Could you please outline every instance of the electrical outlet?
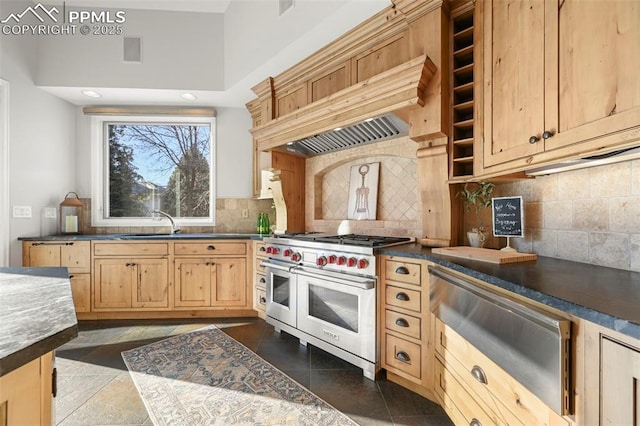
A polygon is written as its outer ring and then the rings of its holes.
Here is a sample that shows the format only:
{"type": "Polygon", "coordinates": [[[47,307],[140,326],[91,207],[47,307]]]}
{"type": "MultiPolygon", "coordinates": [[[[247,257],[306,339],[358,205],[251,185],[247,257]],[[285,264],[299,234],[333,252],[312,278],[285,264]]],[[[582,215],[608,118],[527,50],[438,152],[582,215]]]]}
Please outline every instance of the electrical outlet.
{"type": "Polygon", "coordinates": [[[241,215],[242,213],[242,218],[247,218],[249,217],[249,213],[248,209],[242,209],[241,215]]]}
{"type": "Polygon", "coordinates": [[[56,208],[46,207],[48,208],[44,208],[44,218],[50,218],[55,219],[57,215],[56,208]]]}
{"type": "Polygon", "coordinates": [[[32,216],[32,210],[31,206],[13,206],[13,217],[16,218],[31,218],[32,216]]]}

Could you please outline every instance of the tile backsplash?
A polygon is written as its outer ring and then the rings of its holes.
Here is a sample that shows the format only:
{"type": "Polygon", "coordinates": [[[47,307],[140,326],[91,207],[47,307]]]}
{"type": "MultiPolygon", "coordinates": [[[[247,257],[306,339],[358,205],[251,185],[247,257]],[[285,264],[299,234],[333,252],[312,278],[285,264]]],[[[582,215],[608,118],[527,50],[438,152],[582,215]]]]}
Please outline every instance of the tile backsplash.
{"type": "MultiPolygon", "coordinates": [[[[266,199],[262,200],[247,198],[218,198],[216,201],[216,226],[181,226],[181,232],[186,233],[199,233],[203,232],[210,233],[222,233],[226,232],[235,233],[256,233],[257,216],[259,212],[266,212],[269,214],[271,223],[275,223],[275,214],[272,209],[272,199],[266,199]],[[242,218],[242,212],[244,209],[248,210],[248,218],[242,218]]],[[[161,223],[167,226],[147,227],[90,227],[85,230],[84,234],[135,233],[145,232],[152,233],[168,232],[169,228],[166,220],[161,223]]],[[[90,199],[83,199],[85,206],[85,224],[91,224],[90,199]]]]}
{"type": "MultiPolygon", "coordinates": [[[[497,184],[492,196],[523,196],[524,206],[525,238],[511,238],[511,246],[522,252],[531,252],[539,255],[576,261],[627,270],[640,271],[640,160],[630,161],[549,175],[531,179],[497,184]]],[[[489,238],[486,246],[496,248],[506,246],[505,238],[489,238]]],[[[465,230],[473,224],[468,213],[465,217],[465,230]]],[[[491,223],[489,208],[484,213],[486,223],[491,223]]]]}

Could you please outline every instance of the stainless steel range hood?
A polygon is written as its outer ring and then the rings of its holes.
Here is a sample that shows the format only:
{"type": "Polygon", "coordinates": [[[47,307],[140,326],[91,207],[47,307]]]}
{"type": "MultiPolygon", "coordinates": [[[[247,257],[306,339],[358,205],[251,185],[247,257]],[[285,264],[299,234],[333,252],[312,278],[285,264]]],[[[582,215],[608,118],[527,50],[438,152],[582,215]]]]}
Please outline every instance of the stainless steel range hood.
{"type": "Polygon", "coordinates": [[[288,143],[280,148],[290,152],[308,157],[346,149],[371,143],[377,142],[408,135],[409,125],[395,115],[390,113],[379,117],[369,119],[346,127],[333,129],[333,130],[288,143]]]}
{"type": "Polygon", "coordinates": [[[545,175],[567,171],[608,164],[636,159],[640,157],[640,146],[636,146],[613,151],[602,154],[589,156],[560,162],[527,170],[525,172],[526,175],[533,176],[545,175]]]}

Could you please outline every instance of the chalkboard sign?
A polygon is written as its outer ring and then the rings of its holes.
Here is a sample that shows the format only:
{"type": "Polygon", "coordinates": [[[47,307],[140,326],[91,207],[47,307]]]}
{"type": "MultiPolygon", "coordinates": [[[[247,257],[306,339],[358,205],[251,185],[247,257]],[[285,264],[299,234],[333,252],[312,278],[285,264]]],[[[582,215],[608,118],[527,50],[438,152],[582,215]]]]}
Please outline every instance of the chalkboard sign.
{"type": "Polygon", "coordinates": [[[516,197],[504,197],[492,198],[492,206],[493,234],[497,237],[523,237],[523,203],[521,195],[516,197]]]}

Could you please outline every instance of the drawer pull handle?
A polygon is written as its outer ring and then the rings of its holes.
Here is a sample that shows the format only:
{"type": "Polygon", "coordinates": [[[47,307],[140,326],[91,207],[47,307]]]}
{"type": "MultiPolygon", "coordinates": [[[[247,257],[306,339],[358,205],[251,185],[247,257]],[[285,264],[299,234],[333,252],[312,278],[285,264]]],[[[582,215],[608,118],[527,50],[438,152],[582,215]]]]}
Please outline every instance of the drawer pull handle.
{"type": "Polygon", "coordinates": [[[408,301],[410,300],[408,295],[407,294],[403,292],[400,292],[396,294],[396,299],[402,301],[408,301]]]}
{"type": "Polygon", "coordinates": [[[399,266],[395,271],[396,274],[407,275],[409,274],[409,269],[404,266],[399,266]]]}
{"type": "Polygon", "coordinates": [[[266,282],[265,278],[260,278],[259,282],[262,284],[266,284],[266,282]]]}
{"type": "Polygon", "coordinates": [[[266,304],[266,298],[262,296],[259,298],[260,304],[266,304]]]}
{"type": "Polygon", "coordinates": [[[71,274],[70,276],[69,274],[69,279],[71,279],[75,278],[75,276],[71,274]]]}
{"type": "Polygon", "coordinates": [[[469,426],[482,426],[481,422],[475,418],[474,418],[470,421],[469,426]]]}
{"type": "Polygon", "coordinates": [[[395,358],[400,361],[403,362],[407,362],[407,363],[411,361],[410,357],[406,352],[402,351],[395,353],[395,358]]]}
{"type": "Polygon", "coordinates": [[[396,318],[395,324],[400,327],[409,327],[409,324],[406,319],[402,318],[398,318],[397,320],[396,318]]]}
{"type": "Polygon", "coordinates": [[[207,245],[207,250],[215,250],[215,246],[211,245],[209,245],[208,247],[207,245]]]}
{"type": "Polygon", "coordinates": [[[530,144],[534,144],[538,142],[540,139],[540,137],[536,135],[534,135],[529,138],[529,142],[530,144]]]}
{"type": "Polygon", "coordinates": [[[471,375],[479,382],[483,384],[487,384],[488,383],[486,374],[485,373],[482,368],[476,365],[475,364],[471,370],[471,375]]]}
{"type": "Polygon", "coordinates": [[[266,251],[266,248],[263,246],[262,245],[259,249],[259,251],[264,252],[266,251]]]}

